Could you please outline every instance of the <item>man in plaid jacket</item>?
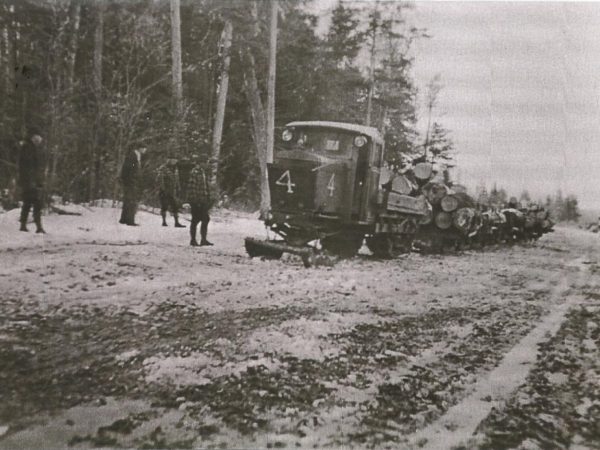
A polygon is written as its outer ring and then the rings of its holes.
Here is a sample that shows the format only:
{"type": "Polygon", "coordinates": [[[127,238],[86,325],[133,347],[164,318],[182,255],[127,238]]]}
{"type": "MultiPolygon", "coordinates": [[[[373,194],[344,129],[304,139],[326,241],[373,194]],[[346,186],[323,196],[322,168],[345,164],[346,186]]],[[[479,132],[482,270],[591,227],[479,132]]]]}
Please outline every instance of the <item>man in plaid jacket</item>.
{"type": "Polygon", "coordinates": [[[210,220],[209,212],[211,205],[211,194],[207,176],[205,170],[199,156],[195,154],[192,159],[194,164],[189,177],[188,184],[187,195],[191,210],[192,217],[190,229],[190,234],[191,238],[190,243],[191,246],[212,246],[213,244],[207,240],[207,236],[208,224],[210,220]],[[198,223],[201,223],[200,230],[201,240],[199,245],[196,239],[196,230],[198,223]]]}
{"type": "Polygon", "coordinates": [[[159,168],[158,173],[157,180],[159,187],[159,198],[161,206],[162,226],[167,226],[166,218],[167,212],[170,208],[175,221],[175,227],[180,228],[185,228],[185,225],[180,224],[178,219],[179,201],[180,188],[179,175],[177,168],[177,159],[173,158],[169,158],[166,163],[159,168]]]}

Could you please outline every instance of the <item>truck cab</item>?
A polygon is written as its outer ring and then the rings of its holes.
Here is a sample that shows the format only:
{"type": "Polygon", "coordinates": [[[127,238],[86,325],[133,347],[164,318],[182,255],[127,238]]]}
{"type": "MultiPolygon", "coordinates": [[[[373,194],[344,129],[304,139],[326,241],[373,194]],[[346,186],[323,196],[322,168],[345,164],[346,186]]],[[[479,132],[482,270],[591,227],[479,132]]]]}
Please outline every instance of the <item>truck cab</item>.
{"type": "Polygon", "coordinates": [[[287,123],[276,143],[273,164],[269,165],[269,180],[271,195],[272,213],[312,215],[338,221],[359,223],[373,220],[373,209],[370,204],[379,185],[379,171],[383,158],[383,138],[375,128],[338,122],[307,121],[287,123]]]}

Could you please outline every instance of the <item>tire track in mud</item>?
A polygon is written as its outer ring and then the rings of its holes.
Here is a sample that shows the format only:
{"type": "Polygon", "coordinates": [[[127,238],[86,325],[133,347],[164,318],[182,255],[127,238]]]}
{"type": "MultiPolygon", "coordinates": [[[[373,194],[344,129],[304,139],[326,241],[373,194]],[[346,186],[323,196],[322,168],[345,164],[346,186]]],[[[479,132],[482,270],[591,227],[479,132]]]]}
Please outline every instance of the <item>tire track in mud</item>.
{"type": "Polygon", "coordinates": [[[408,437],[409,448],[417,447],[428,450],[437,450],[443,448],[466,448],[465,444],[476,434],[478,425],[489,415],[491,411],[505,403],[512,393],[516,391],[526,380],[538,357],[538,345],[557,333],[571,309],[585,302],[585,297],[570,292],[572,287],[581,286],[591,276],[584,262],[589,258],[579,257],[566,264],[565,269],[575,269],[577,273],[566,272],[560,282],[553,288],[551,296],[555,298],[566,297],[564,301],[550,311],[533,330],[532,330],[509,351],[505,355],[497,367],[475,383],[471,394],[447,410],[445,414],[431,424],[408,437]]]}

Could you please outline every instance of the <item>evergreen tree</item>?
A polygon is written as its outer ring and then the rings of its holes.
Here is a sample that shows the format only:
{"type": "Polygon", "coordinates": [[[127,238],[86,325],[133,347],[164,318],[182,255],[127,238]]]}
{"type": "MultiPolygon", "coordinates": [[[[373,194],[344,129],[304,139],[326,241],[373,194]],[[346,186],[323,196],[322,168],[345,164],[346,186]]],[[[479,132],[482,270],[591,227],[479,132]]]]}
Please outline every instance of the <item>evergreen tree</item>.
{"type": "Polygon", "coordinates": [[[564,203],[564,207],[563,216],[564,220],[569,221],[577,222],[581,216],[579,211],[578,202],[577,198],[573,195],[568,195],[565,199],[564,203]]]}
{"type": "Polygon", "coordinates": [[[364,34],[358,30],[359,20],[354,9],[346,6],[339,0],[332,12],[331,23],[326,39],[327,51],[327,56],[341,69],[350,68],[358,54],[364,34]]]}
{"type": "Polygon", "coordinates": [[[519,199],[520,202],[524,205],[529,204],[527,203],[531,202],[531,198],[529,192],[526,190],[525,190],[521,192],[519,199]]]}
{"type": "Polygon", "coordinates": [[[427,145],[427,153],[431,162],[441,163],[444,167],[453,167],[452,162],[454,158],[453,152],[454,150],[454,145],[448,135],[449,131],[436,122],[434,122],[432,127],[430,136],[427,145]]]}
{"type": "Polygon", "coordinates": [[[332,12],[332,25],[321,47],[318,62],[312,69],[318,72],[318,83],[316,87],[316,119],[326,120],[343,121],[354,123],[360,123],[362,119],[360,100],[361,90],[364,86],[364,81],[359,69],[354,64],[363,34],[357,31],[359,20],[355,9],[347,7],[340,1],[332,12]]]}
{"type": "Polygon", "coordinates": [[[487,188],[484,183],[481,183],[476,189],[476,194],[477,202],[485,208],[489,206],[490,202],[489,195],[487,188]]]}

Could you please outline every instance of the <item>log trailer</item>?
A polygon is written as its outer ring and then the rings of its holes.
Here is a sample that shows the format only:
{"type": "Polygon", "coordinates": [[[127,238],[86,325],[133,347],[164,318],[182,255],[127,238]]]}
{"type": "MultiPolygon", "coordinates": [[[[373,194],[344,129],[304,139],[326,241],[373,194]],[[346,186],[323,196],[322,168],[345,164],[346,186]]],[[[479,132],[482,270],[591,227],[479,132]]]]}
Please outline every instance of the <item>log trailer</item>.
{"type": "Polygon", "coordinates": [[[429,213],[426,197],[394,191],[390,171],[384,167],[385,148],[383,138],[377,129],[349,123],[318,121],[296,121],[286,125],[275,147],[273,163],[267,166],[271,199],[271,210],[263,219],[266,226],[277,235],[277,239],[260,240],[246,237],[245,244],[248,255],[279,259],[284,252],[300,255],[306,266],[314,264],[322,253],[344,258],[356,256],[366,237],[366,244],[376,257],[391,258],[411,250],[413,240],[421,219],[429,213]]]}

